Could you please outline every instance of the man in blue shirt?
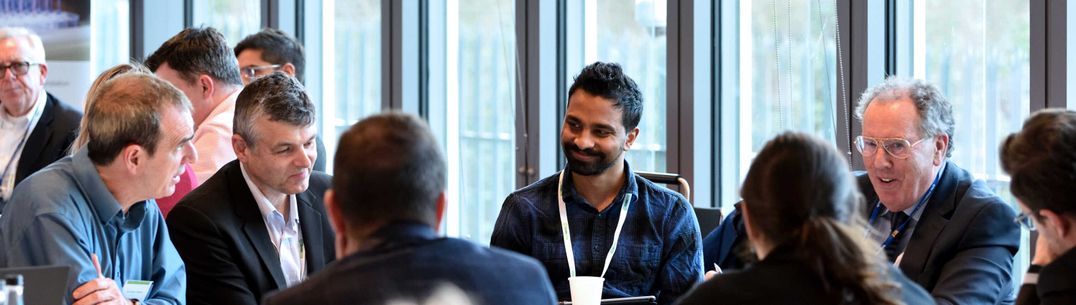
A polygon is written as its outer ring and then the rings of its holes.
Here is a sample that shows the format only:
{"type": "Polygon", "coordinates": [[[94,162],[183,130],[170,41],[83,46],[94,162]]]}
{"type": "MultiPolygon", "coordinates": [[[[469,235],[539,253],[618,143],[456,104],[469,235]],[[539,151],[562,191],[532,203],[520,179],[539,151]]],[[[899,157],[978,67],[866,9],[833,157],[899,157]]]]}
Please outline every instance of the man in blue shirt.
{"type": "Polygon", "coordinates": [[[173,86],[151,75],[133,72],[105,82],[93,98],[93,104],[86,115],[89,141],[85,148],[47,167],[19,184],[0,218],[0,265],[12,267],[23,266],[58,265],[71,266],[66,303],[87,304],[184,304],[185,278],[184,266],[171,242],[162,216],[152,198],[169,196],[173,191],[185,166],[197,158],[191,140],[194,133],[190,102],[173,86]]]}
{"type": "Polygon", "coordinates": [[[491,245],[523,253],[542,261],[561,301],[570,299],[568,278],[574,276],[604,276],[603,298],[654,295],[660,304],[670,304],[702,279],[702,254],[699,228],[691,206],[683,196],[634,174],[624,158],[640,131],[637,127],[642,111],[641,94],[633,80],[624,75],[619,65],[599,62],[585,67],[569,90],[569,100],[562,130],[561,141],[568,163],[566,170],[510,194],[503,205],[492,235],[491,245]]]}
{"type": "MultiPolygon", "coordinates": [[[[492,249],[459,239],[439,237],[436,232],[445,208],[446,165],[437,142],[424,122],[410,114],[386,113],[369,117],[359,122],[342,135],[335,158],[331,190],[325,193],[324,204],[335,234],[335,248],[338,260],[300,284],[267,298],[262,304],[331,304],[374,305],[406,303],[439,298],[447,285],[475,304],[555,305],[554,293],[539,263],[528,257],[500,249],[492,249]]],[[[450,304],[468,304],[454,299],[450,304]]]]}

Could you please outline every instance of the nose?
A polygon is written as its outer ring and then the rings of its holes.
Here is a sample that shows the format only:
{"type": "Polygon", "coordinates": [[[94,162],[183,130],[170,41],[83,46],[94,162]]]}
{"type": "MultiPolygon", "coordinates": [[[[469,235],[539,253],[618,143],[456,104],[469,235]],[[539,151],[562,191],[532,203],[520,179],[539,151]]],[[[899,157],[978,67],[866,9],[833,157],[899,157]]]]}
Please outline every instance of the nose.
{"type": "Polygon", "coordinates": [[[589,133],[584,131],[575,135],[573,142],[579,149],[584,150],[594,147],[594,142],[589,133]]]}
{"type": "Polygon", "coordinates": [[[198,157],[197,151],[195,149],[192,141],[188,141],[184,149],[185,152],[184,161],[185,164],[191,164],[197,161],[198,157]]]}
{"type": "Polygon", "coordinates": [[[873,161],[873,167],[878,168],[888,168],[892,166],[892,156],[886,151],[883,148],[879,147],[875,153],[871,158],[873,161]]]}
{"type": "Polygon", "coordinates": [[[294,165],[299,168],[310,168],[316,158],[316,151],[311,152],[304,149],[294,160],[294,165]]]}

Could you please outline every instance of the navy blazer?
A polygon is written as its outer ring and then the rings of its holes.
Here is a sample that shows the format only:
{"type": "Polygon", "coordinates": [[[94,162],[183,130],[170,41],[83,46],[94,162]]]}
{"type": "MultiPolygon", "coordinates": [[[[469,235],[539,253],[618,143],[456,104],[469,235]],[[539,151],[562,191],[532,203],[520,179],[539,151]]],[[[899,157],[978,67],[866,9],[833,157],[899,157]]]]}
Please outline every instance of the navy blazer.
{"type": "MultiPolygon", "coordinates": [[[[1014,256],[1019,247],[1020,237],[1019,227],[1013,220],[1015,216],[1014,209],[992,192],[984,182],[974,180],[970,174],[953,163],[946,160],[944,171],[908,242],[899,266],[906,276],[930,292],[938,304],[1011,304],[1013,300],[1012,270],[1014,256]]],[[[879,200],[866,173],[857,173],[857,179],[868,204],[863,213],[870,213],[879,200]]]]}
{"type": "Polygon", "coordinates": [[[326,267],[324,271],[293,287],[271,295],[262,303],[268,305],[296,304],[343,305],[382,305],[394,300],[423,303],[440,287],[451,285],[465,293],[474,304],[493,305],[554,305],[556,301],[552,287],[541,264],[532,258],[506,250],[486,247],[468,241],[452,238],[438,237],[429,225],[407,221],[397,221],[384,226],[368,238],[366,243],[372,245],[341,259],[326,267]]]}
{"type": "Polygon", "coordinates": [[[64,103],[47,93],[46,103],[40,118],[24,145],[15,173],[15,185],[34,173],[57,160],[69,155],[69,148],[77,136],[82,112],[64,103]]]}
{"type": "MultiPolygon", "coordinates": [[[[187,277],[187,305],[208,304],[256,305],[263,296],[272,291],[287,287],[277,252],[269,237],[264,219],[242,174],[238,159],[225,165],[207,181],[184,197],[168,215],[167,222],[172,241],[186,265],[187,277]]],[[[330,183],[331,177],[313,170],[307,190],[296,195],[299,222],[305,247],[307,274],[312,275],[335,258],[335,237],[328,220],[323,204],[323,196],[330,183]]]]}

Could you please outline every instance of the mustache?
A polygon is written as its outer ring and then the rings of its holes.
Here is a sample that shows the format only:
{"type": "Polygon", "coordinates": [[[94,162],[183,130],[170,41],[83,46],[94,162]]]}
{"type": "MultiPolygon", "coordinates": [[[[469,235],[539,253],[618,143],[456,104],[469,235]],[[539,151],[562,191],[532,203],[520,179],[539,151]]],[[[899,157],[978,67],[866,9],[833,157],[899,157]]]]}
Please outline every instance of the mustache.
{"type": "Polygon", "coordinates": [[[602,153],[592,149],[580,149],[577,145],[570,143],[565,143],[564,146],[565,150],[569,152],[577,152],[581,153],[585,155],[601,157],[605,156],[602,153]]]}

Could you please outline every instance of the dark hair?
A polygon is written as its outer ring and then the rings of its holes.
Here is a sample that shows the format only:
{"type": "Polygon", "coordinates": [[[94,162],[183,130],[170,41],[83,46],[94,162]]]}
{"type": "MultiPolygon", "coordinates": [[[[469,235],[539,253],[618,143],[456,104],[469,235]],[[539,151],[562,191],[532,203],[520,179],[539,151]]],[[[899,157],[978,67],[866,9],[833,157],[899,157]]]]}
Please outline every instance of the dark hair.
{"type": "Polygon", "coordinates": [[[269,120],[273,121],[282,122],[301,127],[309,126],[315,122],[315,107],[301,84],[293,78],[281,72],[275,72],[269,75],[257,78],[243,89],[236,99],[235,111],[233,121],[234,133],[239,135],[252,147],[256,142],[255,121],[263,115],[268,115],[269,120]]]}
{"type": "Polygon", "coordinates": [[[590,94],[614,101],[614,107],[622,111],[622,124],[628,132],[638,126],[643,109],[642,95],[635,81],[623,73],[622,68],[616,63],[596,62],[585,67],[575,78],[568,92],[569,100],[571,96],[577,89],[581,89],[590,94]]]}
{"type": "Polygon", "coordinates": [[[934,137],[943,133],[950,137],[945,157],[951,157],[954,145],[955,120],[952,111],[952,105],[936,86],[923,80],[908,79],[893,76],[885,79],[884,82],[866,90],[862,95],[854,113],[856,119],[862,122],[867,107],[874,101],[893,101],[906,98],[912,101],[917,110],[917,114],[921,120],[918,128],[924,137],[934,137]]]}
{"type": "Polygon", "coordinates": [[[1059,214],[1076,212],[1076,205],[1071,202],[1076,196],[1076,152],[1076,112],[1062,109],[1046,109],[1035,113],[1025,121],[1022,130],[1008,136],[1001,145],[1000,156],[1002,167],[1011,177],[1010,185],[1012,194],[1031,210],[1035,211],[1047,209],[1059,214]]]}
{"type": "Polygon", "coordinates": [[[301,83],[303,79],[305,63],[304,50],[303,46],[297,41],[279,29],[271,28],[265,28],[258,32],[246,37],[238,43],[234,49],[234,54],[237,58],[242,51],[249,49],[258,50],[262,51],[261,56],[262,59],[273,64],[282,64],[291,63],[295,68],[295,76],[301,83]]]}
{"type": "Polygon", "coordinates": [[[186,96],[173,85],[150,74],[138,72],[129,72],[107,81],[98,89],[91,99],[91,105],[86,115],[88,140],[86,147],[90,159],[97,165],[108,165],[118,156],[125,147],[132,144],[142,146],[151,156],[155,153],[162,131],[161,119],[166,107],[175,107],[189,114],[192,106],[186,96]]]}
{"type": "Polygon", "coordinates": [[[898,286],[884,276],[889,268],[862,234],[865,222],[861,213],[862,197],[847,167],[847,162],[832,145],[806,134],[786,132],[769,141],[755,158],[746,176],[741,192],[751,229],[772,245],[792,248],[795,254],[820,279],[832,304],[900,304],[898,286]]]}
{"type": "Polygon", "coordinates": [[[166,63],[180,74],[183,79],[189,83],[195,82],[199,74],[206,74],[216,80],[232,85],[241,86],[242,82],[236,57],[232,52],[223,35],[211,26],[206,28],[186,28],[165,42],[145,61],[145,65],[155,72],[162,64],[166,63]]]}
{"type": "Polygon", "coordinates": [[[334,174],[332,185],[340,209],[348,220],[356,224],[364,224],[381,221],[411,220],[436,225],[436,200],[446,187],[446,166],[438,144],[426,123],[414,115],[396,112],[387,112],[366,118],[349,128],[341,137],[335,157],[334,174]]]}

